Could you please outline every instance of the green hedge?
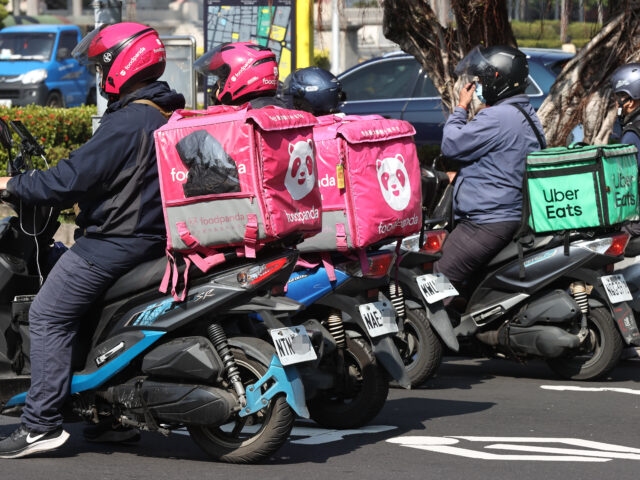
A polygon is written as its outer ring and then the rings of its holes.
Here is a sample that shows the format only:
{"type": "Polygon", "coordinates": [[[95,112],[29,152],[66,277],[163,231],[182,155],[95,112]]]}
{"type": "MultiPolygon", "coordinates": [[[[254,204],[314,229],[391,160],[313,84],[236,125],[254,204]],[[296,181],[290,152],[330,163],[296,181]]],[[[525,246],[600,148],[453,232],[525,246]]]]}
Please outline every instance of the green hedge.
{"type": "MultiPolygon", "coordinates": [[[[557,48],[561,47],[560,36],[560,20],[546,20],[543,22],[539,21],[527,22],[512,21],[511,24],[514,34],[518,42],[518,46],[523,47],[557,48]]],[[[601,29],[601,25],[594,23],[583,23],[575,22],[568,25],[568,34],[571,38],[571,43],[573,43],[578,47],[582,47],[601,29]]]]}
{"type": "MultiPolygon", "coordinates": [[[[55,165],[60,159],[67,158],[70,152],[82,145],[91,137],[92,131],[91,117],[96,114],[96,106],[85,106],[73,108],[52,108],[33,105],[8,108],[0,106],[0,117],[7,123],[11,120],[21,120],[30,131],[34,137],[45,148],[47,159],[51,165],[55,165]]],[[[5,149],[0,149],[0,174],[6,171],[7,153],[5,149]]],[[[19,138],[14,132],[14,142],[13,155],[18,154],[19,138]]],[[[39,167],[45,167],[41,159],[34,159],[39,167]]]]}

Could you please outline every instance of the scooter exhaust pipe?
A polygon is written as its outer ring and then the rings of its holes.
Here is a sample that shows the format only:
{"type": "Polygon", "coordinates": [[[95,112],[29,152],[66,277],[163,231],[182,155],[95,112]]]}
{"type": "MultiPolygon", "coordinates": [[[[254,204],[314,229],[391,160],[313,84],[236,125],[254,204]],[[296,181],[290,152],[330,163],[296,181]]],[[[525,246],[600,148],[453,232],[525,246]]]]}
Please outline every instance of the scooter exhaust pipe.
{"type": "Polygon", "coordinates": [[[493,346],[502,346],[516,353],[533,355],[545,358],[554,358],[563,354],[566,349],[577,348],[581,342],[580,338],[576,335],[571,334],[558,327],[546,325],[534,325],[527,327],[508,326],[504,324],[497,330],[479,333],[475,336],[484,343],[493,346]]]}

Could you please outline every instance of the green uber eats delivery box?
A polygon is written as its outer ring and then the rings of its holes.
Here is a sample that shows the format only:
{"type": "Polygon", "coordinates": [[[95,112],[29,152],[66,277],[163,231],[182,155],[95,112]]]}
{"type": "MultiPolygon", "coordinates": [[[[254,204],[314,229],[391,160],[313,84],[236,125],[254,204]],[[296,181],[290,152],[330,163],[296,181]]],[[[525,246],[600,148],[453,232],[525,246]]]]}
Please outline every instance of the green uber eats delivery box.
{"type": "Polygon", "coordinates": [[[528,197],[528,205],[524,205],[524,212],[529,214],[529,225],[536,233],[610,226],[639,219],[638,198],[638,164],[636,147],[629,145],[609,145],[605,146],[586,146],[549,148],[529,154],[527,158],[525,181],[525,203],[528,197]]]}

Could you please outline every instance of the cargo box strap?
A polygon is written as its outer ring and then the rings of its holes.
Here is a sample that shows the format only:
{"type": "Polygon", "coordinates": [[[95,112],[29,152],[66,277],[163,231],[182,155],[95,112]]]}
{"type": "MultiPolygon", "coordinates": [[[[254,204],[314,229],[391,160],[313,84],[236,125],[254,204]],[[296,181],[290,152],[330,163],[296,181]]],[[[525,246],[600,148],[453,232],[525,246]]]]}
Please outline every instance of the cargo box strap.
{"type": "Polygon", "coordinates": [[[541,150],[546,148],[546,142],[535,125],[533,121],[526,111],[519,105],[514,103],[515,104],[509,104],[521,112],[529,124],[534,133],[539,144],[541,150]]]}
{"type": "Polygon", "coordinates": [[[362,272],[365,275],[369,273],[370,269],[368,258],[366,254],[366,250],[363,248],[361,248],[357,250],[358,258],[359,256],[362,272]]]}
{"type": "Polygon", "coordinates": [[[186,298],[187,288],[188,274],[191,262],[188,258],[184,258],[185,262],[185,270],[183,274],[183,279],[184,287],[182,292],[179,296],[176,291],[178,283],[179,275],[176,259],[169,250],[167,254],[168,261],[164,276],[160,286],[159,291],[166,294],[168,290],[169,284],[171,281],[171,293],[175,301],[182,302],[186,298]]]}
{"type": "Polygon", "coordinates": [[[220,253],[213,249],[207,247],[203,247],[199,241],[191,234],[187,227],[185,222],[179,222],[176,224],[179,236],[191,251],[185,255],[185,260],[189,260],[195,264],[202,272],[206,273],[212,268],[226,261],[223,253],[220,253]]]}
{"type": "Polygon", "coordinates": [[[248,221],[246,225],[244,240],[245,254],[246,258],[256,258],[256,251],[258,240],[258,222],[256,214],[248,214],[247,217],[248,221]]]}
{"type": "Polygon", "coordinates": [[[334,266],[330,254],[327,252],[323,252],[321,255],[322,262],[325,269],[330,282],[335,282],[337,279],[334,266]]]}
{"type": "Polygon", "coordinates": [[[346,233],[346,229],[345,224],[339,223],[335,225],[336,231],[336,241],[337,251],[344,252],[349,250],[348,245],[346,233]]]}
{"type": "Polygon", "coordinates": [[[150,100],[146,99],[139,99],[134,101],[130,103],[133,103],[144,104],[152,107],[156,109],[167,119],[169,119],[173,113],[174,112],[168,111],[167,111],[162,108],[154,102],[150,100]]]}

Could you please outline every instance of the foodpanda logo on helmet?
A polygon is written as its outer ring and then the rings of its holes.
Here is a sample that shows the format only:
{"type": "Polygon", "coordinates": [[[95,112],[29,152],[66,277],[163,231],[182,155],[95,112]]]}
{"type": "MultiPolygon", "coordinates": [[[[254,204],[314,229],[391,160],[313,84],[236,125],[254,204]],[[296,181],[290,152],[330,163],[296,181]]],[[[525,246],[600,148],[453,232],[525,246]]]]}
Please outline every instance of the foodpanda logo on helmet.
{"type": "Polygon", "coordinates": [[[105,63],[109,63],[112,61],[113,57],[111,52],[105,52],[103,55],[103,60],[105,63]]]}
{"type": "Polygon", "coordinates": [[[263,78],[262,80],[263,84],[268,85],[275,85],[277,84],[277,80],[275,79],[271,79],[263,78]]]}
{"type": "Polygon", "coordinates": [[[143,45],[130,60],[128,64],[123,68],[128,71],[132,66],[138,59],[142,53],[143,53],[147,50],[146,49],[143,45]]]}
{"type": "Polygon", "coordinates": [[[251,59],[250,57],[243,65],[238,72],[231,77],[231,81],[234,82],[236,81],[238,77],[242,75],[249,67],[253,61],[252,57],[251,59]]]}

